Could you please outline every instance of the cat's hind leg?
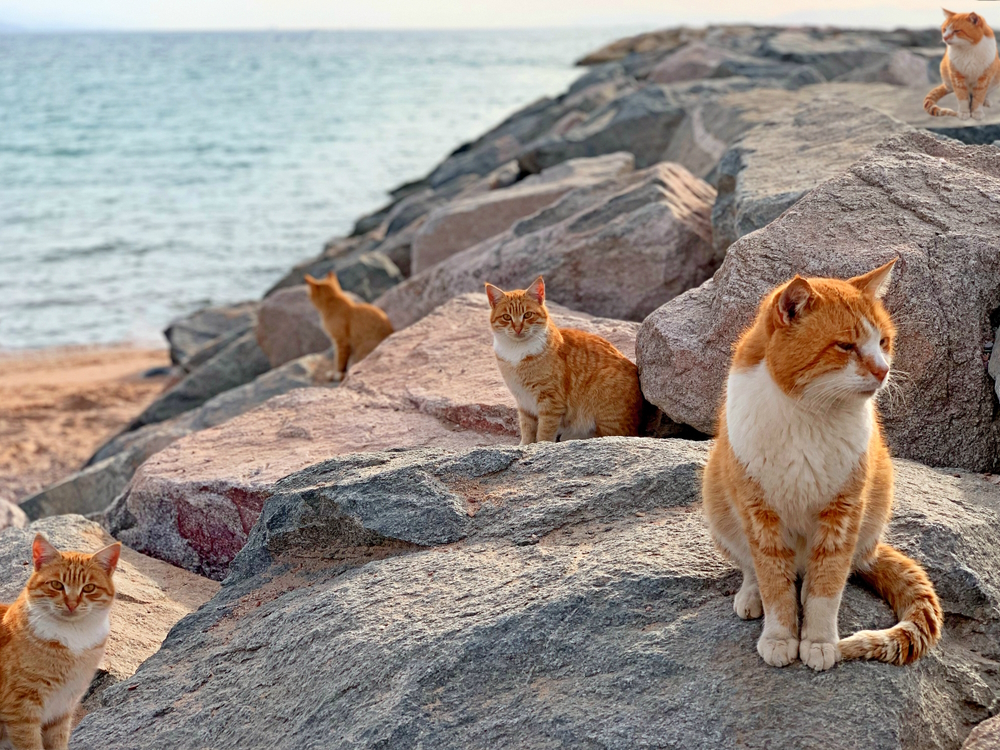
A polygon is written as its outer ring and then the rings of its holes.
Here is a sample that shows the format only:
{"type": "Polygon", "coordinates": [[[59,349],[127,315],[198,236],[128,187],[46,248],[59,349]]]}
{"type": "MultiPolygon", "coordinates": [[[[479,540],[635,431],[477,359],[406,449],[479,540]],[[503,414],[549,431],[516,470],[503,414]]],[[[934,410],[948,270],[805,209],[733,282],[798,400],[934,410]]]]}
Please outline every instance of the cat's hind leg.
{"type": "Polygon", "coordinates": [[[45,750],[67,750],[72,727],[71,724],[72,716],[68,715],[42,729],[42,739],[45,750]]]}

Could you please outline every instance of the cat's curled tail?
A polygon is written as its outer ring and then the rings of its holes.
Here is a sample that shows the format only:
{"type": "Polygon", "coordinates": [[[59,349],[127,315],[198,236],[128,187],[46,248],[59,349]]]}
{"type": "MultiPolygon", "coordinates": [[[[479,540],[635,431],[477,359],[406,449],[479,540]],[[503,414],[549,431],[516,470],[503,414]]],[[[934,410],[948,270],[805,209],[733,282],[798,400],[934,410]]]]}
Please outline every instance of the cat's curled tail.
{"type": "Polygon", "coordinates": [[[897,665],[905,665],[918,659],[937,643],[942,633],[943,616],[940,604],[929,578],[918,563],[886,544],[879,543],[870,562],[856,571],[893,609],[899,622],[892,628],[874,631],[860,631],[840,641],[841,658],[877,660],[897,665]]]}
{"type": "Polygon", "coordinates": [[[933,116],[959,116],[955,110],[937,106],[937,102],[950,92],[947,87],[943,83],[930,91],[925,98],[924,103],[924,108],[927,113],[933,116]]]}

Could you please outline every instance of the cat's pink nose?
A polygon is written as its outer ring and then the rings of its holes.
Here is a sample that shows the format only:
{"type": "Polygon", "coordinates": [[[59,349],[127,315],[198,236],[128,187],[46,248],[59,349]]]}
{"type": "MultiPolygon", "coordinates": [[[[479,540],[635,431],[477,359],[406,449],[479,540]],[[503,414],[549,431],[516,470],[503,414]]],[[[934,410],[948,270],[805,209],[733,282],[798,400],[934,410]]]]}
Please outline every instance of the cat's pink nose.
{"type": "Polygon", "coordinates": [[[881,385],[884,382],[889,372],[889,367],[874,363],[869,365],[869,370],[876,378],[881,385]]]}
{"type": "Polygon", "coordinates": [[[70,613],[74,612],[79,605],[79,601],[74,602],[70,599],[66,598],[66,605],[70,613]]]}

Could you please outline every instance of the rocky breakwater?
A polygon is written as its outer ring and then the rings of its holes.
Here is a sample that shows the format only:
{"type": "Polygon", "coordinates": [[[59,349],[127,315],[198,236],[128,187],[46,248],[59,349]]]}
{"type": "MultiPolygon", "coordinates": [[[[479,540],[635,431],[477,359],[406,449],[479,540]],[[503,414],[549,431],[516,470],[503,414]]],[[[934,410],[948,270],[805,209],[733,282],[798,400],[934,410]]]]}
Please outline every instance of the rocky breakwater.
{"type": "MultiPolygon", "coordinates": [[[[161,650],[129,682],[111,689],[76,731],[73,747],[137,748],[200,746],[493,748],[497,747],[716,748],[735,745],[797,747],[821,741],[828,749],[957,749],[974,724],[995,711],[1000,691],[995,665],[1000,641],[998,536],[1000,488],[976,476],[897,462],[897,503],[888,540],[922,562],[936,585],[946,616],[944,638],[928,657],[909,667],[849,661],[820,676],[801,664],[778,670],[763,664],[755,649],[761,621],[742,621],[731,610],[740,575],[715,552],[699,508],[699,472],[707,453],[704,442],[607,438],[524,447],[441,448],[337,457],[278,480],[218,597],[175,627],[161,650]]],[[[840,612],[841,632],[891,625],[895,617],[876,595],[849,583],[840,612]]]]}
{"type": "MultiPolygon", "coordinates": [[[[499,373],[493,352],[487,300],[483,293],[459,296],[411,327],[393,334],[351,371],[338,389],[303,388],[269,401],[261,407],[216,427],[182,439],[149,458],[105,516],[110,533],[139,551],[220,580],[245,541],[277,480],[332,456],[390,449],[410,449],[433,446],[454,449],[519,441],[516,406],[499,373]]],[[[637,323],[596,318],[551,306],[557,324],[594,332],[612,341],[626,356],[633,357],[637,323]]]]}
{"type": "Polygon", "coordinates": [[[837,177],[815,189],[774,222],[734,243],[715,278],[664,305],[644,321],[636,347],[644,395],[674,420],[711,433],[727,373],[732,343],[751,321],[762,296],[775,285],[797,274],[846,278],[875,268],[893,257],[899,258],[885,301],[899,328],[894,365],[896,384],[886,392],[882,410],[884,425],[894,454],[938,466],[959,466],[980,472],[1000,469],[1000,424],[984,349],[994,338],[993,322],[1000,314],[1000,150],[992,147],[973,147],[919,133],[906,133],[885,141],[837,177]]]}

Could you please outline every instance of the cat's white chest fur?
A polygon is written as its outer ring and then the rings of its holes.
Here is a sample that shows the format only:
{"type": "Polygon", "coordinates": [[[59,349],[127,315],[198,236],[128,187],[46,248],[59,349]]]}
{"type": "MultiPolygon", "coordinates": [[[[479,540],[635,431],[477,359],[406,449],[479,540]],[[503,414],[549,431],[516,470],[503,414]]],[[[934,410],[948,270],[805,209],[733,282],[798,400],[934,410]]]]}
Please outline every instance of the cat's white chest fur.
{"type": "Polygon", "coordinates": [[[516,341],[494,332],[494,350],[498,358],[501,374],[508,388],[514,397],[520,409],[537,416],[538,408],[537,400],[534,394],[524,387],[518,374],[517,367],[525,357],[536,356],[544,351],[547,340],[545,335],[534,336],[523,341],[516,341]]]}
{"type": "Polygon", "coordinates": [[[110,610],[97,610],[78,620],[67,620],[54,616],[41,607],[28,607],[28,619],[32,633],[41,641],[57,641],[74,654],[78,655],[102,645],[106,640],[110,632],[110,610]]]}
{"type": "Polygon", "coordinates": [[[979,43],[974,45],[958,44],[948,46],[948,55],[951,65],[964,76],[973,80],[968,82],[970,90],[978,77],[993,63],[997,56],[997,46],[995,38],[984,36],[979,43]]]}
{"type": "Polygon", "coordinates": [[[728,435],[733,451],[748,473],[761,487],[769,504],[787,522],[808,516],[831,501],[844,486],[867,449],[874,425],[874,415],[871,401],[814,413],[786,394],[773,380],[764,361],[751,368],[731,371],[728,382],[726,408],[728,435]]]}

